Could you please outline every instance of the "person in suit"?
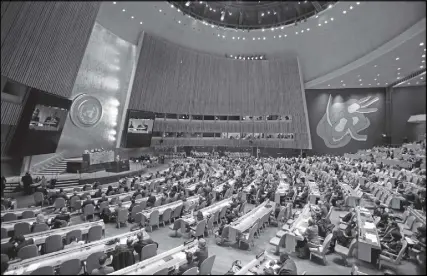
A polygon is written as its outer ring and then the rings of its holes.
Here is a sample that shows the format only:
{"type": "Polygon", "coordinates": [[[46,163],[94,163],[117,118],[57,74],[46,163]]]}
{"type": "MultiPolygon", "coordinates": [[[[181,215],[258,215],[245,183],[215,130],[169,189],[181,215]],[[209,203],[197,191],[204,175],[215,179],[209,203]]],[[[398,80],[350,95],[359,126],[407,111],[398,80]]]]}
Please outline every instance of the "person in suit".
{"type": "Polygon", "coordinates": [[[111,264],[111,258],[110,258],[106,255],[102,255],[99,259],[99,263],[100,267],[93,270],[91,274],[92,275],[106,275],[114,272],[115,271],[113,267],[112,267],[108,265],[111,264]]]}
{"type": "Polygon", "coordinates": [[[198,242],[198,248],[194,253],[194,260],[197,264],[199,268],[200,266],[204,260],[205,260],[209,257],[208,250],[206,243],[206,242],[202,237],[198,242]]]}
{"type": "Polygon", "coordinates": [[[132,210],[135,206],[136,205],[138,204],[136,203],[135,199],[132,199],[131,202],[131,204],[128,210],[131,214],[132,210]]]}
{"type": "Polygon", "coordinates": [[[26,239],[25,238],[23,235],[20,235],[16,237],[15,241],[16,243],[15,252],[18,253],[20,249],[28,245],[34,244],[34,240],[32,238],[26,239]]]}
{"type": "Polygon", "coordinates": [[[95,204],[93,200],[92,200],[90,195],[88,195],[86,199],[82,204],[82,211],[84,211],[84,207],[87,205],[91,204],[95,206],[95,204]]]}
{"type": "Polygon", "coordinates": [[[135,263],[135,258],[133,252],[134,251],[133,242],[132,238],[128,238],[125,245],[118,244],[115,249],[113,256],[112,264],[114,269],[117,270],[122,269],[135,263]]]}
{"type": "Polygon", "coordinates": [[[297,271],[297,267],[294,261],[289,257],[288,253],[284,252],[280,254],[280,258],[276,263],[279,267],[275,272],[274,270],[274,266],[271,266],[267,268],[264,268],[265,275],[298,275],[297,271]]]}
{"type": "Polygon", "coordinates": [[[102,190],[102,188],[100,188],[95,192],[94,197],[97,198],[101,197],[103,193],[102,190]]]}
{"type": "Polygon", "coordinates": [[[134,251],[139,254],[140,254],[142,249],[146,246],[150,244],[156,244],[157,248],[158,247],[158,243],[151,239],[151,237],[144,238],[143,231],[142,231],[136,235],[138,240],[134,243],[133,244],[134,251]]]}
{"type": "Polygon", "coordinates": [[[178,275],[181,275],[186,271],[194,267],[197,267],[197,264],[194,262],[193,257],[193,253],[191,252],[186,252],[186,260],[187,262],[179,267],[178,271],[178,275]]]}
{"type": "Polygon", "coordinates": [[[26,172],[26,173],[21,179],[22,182],[24,187],[24,191],[26,195],[30,195],[31,193],[31,184],[33,184],[33,179],[29,172],[26,172]]]}
{"type": "Polygon", "coordinates": [[[147,207],[153,207],[156,201],[156,197],[150,193],[149,195],[148,193],[147,207]]]}

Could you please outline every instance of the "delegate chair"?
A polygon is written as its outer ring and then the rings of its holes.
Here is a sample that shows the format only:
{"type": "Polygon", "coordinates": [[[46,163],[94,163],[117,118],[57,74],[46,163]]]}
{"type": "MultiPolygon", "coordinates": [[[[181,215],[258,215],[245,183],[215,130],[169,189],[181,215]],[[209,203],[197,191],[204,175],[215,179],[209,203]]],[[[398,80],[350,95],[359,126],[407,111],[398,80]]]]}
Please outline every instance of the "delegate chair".
{"type": "Polygon", "coordinates": [[[166,222],[170,223],[172,211],[169,207],[168,209],[165,210],[162,215],[162,219],[161,224],[162,222],[164,227],[166,222]]]}
{"type": "Polygon", "coordinates": [[[33,211],[29,210],[25,211],[22,213],[22,219],[26,219],[35,217],[35,213],[33,211]]]}
{"type": "Polygon", "coordinates": [[[55,275],[54,270],[52,266],[44,266],[46,267],[41,267],[33,271],[30,275],[55,275]]]}
{"type": "Polygon", "coordinates": [[[140,261],[142,261],[146,259],[150,258],[156,255],[157,255],[157,245],[155,244],[151,244],[144,246],[141,251],[142,252],[137,252],[139,253],[140,261]]]}
{"type": "Polygon", "coordinates": [[[16,214],[12,213],[7,213],[3,216],[2,221],[4,222],[13,221],[18,219],[16,214]]]}
{"type": "Polygon", "coordinates": [[[191,268],[187,270],[182,274],[180,275],[198,275],[198,268],[196,267],[192,267],[194,268],[191,268]]]}
{"type": "Polygon", "coordinates": [[[31,233],[31,227],[29,223],[25,222],[19,222],[14,225],[14,235],[17,236],[22,235],[26,235],[31,233]]]}
{"type": "Polygon", "coordinates": [[[408,244],[406,240],[403,240],[402,245],[402,247],[398,254],[399,255],[396,255],[387,251],[383,250],[379,256],[379,262],[378,260],[379,270],[385,264],[394,266],[399,265],[400,265],[401,261],[406,250],[408,244]]]}
{"type": "Polygon", "coordinates": [[[98,225],[94,225],[96,226],[92,226],[88,231],[87,240],[88,243],[94,241],[101,240],[102,238],[102,226],[98,225]]]}
{"type": "Polygon", "coordinates": [[[39,252],[37,246],[33,244],[22,247],[17,253],[17,257],[23,260],[33,258],[39,256],[39,252]]]}
{"type": "Polygon", "coordinates": [[[45,254],[62,250],[64,246],[63,245],[62,235],[52,235],[48,237],[47,236],[45,243],[45,254]]]}
{"type": "Polygon", "coordinates": [[[216,255],[212,255],[203,261],[200,266],[200,270],[199,274],[202,275],[211,275],[212,269],[215,259],[216,255]]]}
{"type": "Polygon", "coordinates": [[[330,241],[331,243],[332,234],[328,234],[325,239],[323,243],[320,247],[314,248],[309,248],[310,252],[310,260],[311,260],[313,255],[318,257],[322,259],[325,266],[327,264],[326,255],[327,252],[329,247],[330,241]]]}
{"type": "Polygon", "coordinates": [[[60,266],[59,271],[59,275],[77,275],[81,272],[82,266],[80,259],[73,259],[63,262],[60,266]]]}
{"type": "Polygon", "coordinates": [[[349,248],[344,247],[338,244],[335,245],[335,252],[339,255],[340,255],[343,260],[345,266],[348,266],[348,263],[347,258],[351,257],[354,249],[356,246],[357,241],[354,237],[351,242],[349,246],[349,248]]]}
{"type": "Polygon", "coordinates": [[[159,212],[158,210],[154,210],[150,215],[148,225],[150,228],[150,232],[154,231],[153,230],[153,226],[157,226],[159,229],[159,212]]]}

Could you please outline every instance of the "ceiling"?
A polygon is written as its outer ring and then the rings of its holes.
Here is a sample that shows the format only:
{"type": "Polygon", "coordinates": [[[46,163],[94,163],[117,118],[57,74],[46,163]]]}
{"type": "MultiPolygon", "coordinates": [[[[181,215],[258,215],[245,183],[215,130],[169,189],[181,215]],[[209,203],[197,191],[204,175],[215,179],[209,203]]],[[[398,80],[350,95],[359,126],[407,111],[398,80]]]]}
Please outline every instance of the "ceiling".
{"type": "Polygon", "coordinates": [[[145,31],[164,38],[179,45],[199,51],[223,56],[228,55],[265,55],[267,59],[280,58],[285,54],[294,54],[298,56],[306,88],[317,89],[375,87],[385,87],[414,72],[425,68],[425,58],[426,6],[425,2],[380,2],[376,1],[356,2],[337,2],[331,7],[297,24],[266,29],[245,31],[221,27],[200,21],[177,10],[170,2],[103,2],[97,18],[99,23],[120,37],[136,45],[140,34],[145,31]]]}
{"type": "Polygon", "coordinates": [[[246,1],[168,1],[174,6],[185,14],[197,19],[207,22],[207,23],[236,29],[259,29],[283,26],[289,24],[295,24],[296,21],[302,21],[331,6],[335,2],[317,1],[254,1],[252,2],[246,1]]]}

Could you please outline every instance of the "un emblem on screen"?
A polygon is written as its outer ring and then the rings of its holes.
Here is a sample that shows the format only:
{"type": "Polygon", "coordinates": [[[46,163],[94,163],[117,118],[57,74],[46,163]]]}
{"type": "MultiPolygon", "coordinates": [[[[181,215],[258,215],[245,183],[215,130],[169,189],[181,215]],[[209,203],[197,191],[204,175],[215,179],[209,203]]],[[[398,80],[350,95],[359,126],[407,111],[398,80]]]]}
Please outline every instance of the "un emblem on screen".
{"type": "Polygon", "coordinates": [[[100,120],[102,116],[102,105],[100,101],[96,98],[85,94],[81,94],[74,99],[71,110],[70,115],[72,120],[74,124],[80,127],[90,127],[96,125],[100,120]]]}

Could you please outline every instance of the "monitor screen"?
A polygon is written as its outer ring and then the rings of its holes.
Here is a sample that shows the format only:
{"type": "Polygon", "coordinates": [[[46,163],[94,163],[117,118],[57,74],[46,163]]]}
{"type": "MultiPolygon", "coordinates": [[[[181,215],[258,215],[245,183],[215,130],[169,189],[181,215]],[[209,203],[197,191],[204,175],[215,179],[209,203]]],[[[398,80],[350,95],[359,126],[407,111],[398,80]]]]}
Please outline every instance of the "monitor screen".
{"type": "Polygon", "coordinates": [[[134,110],[128,110],[126,123],[128,128],[124,128],[123,132],[122,147],[130,148],[134,148],[151,147],[151,140],[152,136],[155,117],[155,113],[151,112],[134,110]]]}

